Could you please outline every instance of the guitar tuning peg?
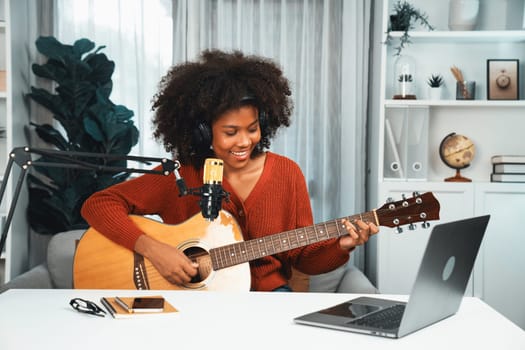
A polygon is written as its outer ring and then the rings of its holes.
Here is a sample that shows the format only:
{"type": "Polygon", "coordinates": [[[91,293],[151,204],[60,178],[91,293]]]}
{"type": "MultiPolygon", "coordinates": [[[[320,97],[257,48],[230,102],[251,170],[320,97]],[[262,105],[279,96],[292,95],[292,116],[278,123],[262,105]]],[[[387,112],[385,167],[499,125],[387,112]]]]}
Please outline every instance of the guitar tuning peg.
{"type": "Polygon", "coordinates": [[[425,221],[425,222],[422,223],[422,227],[426,229],[427,228],[430,226],[430,223],[429,223],[425,221]]]}
{"type": "Polygon", "coordinates": [[[410,223],[408,227],[410,231],[411,230],[415,230],[417,226],[415,224],[411,223],[410,223]]]}
{"type": "Polygon", "coordinates": [[[401,195],[403,200],[406,199],[406,195],[404,194],[401,195]]]}
{"type": "Polygon", "coordinates": [[[386,201],[386,203],[390,203],[394,202],[393,198],[392,197],[388,197],[386,201]]]}
{"type": "Polygon", "coordinates": [[[403,229],[399,226],[397,226],[396,229],[396,233],[400,234],[403,233],[403,229]]]}
{"type": "Polygon", "coordinates": [[[420,193],[418,191],[414,191],[413,193],[413,197],[419,197],[420,193]]]}

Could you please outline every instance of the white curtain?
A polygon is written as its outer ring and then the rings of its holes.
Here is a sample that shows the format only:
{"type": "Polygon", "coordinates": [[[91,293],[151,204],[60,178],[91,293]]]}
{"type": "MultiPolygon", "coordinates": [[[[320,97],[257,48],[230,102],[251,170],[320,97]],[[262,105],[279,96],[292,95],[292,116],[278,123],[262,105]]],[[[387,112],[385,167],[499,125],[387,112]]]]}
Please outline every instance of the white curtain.
{"type": "Polygon", "coordinates": [[[134,155],[165,156],[164,149],[152,138],[151,115],[151,100],[157,90],[157,85],[172,63],[172,5],[171,0],[55,0],[57,17],[55,37],[64,44],[71,44],[82,37],[95,42],[96,46],[106,46],[102,52],[115,62],[116,66],[113,76],[113,91],[110,98],[114,103],[123,105],[135,112],[134,121],[140,131],[140,142],[130,153],[134,155]]]}
{"type": "MultiPolygon", "coordinates": [[[[259,54],[273,59],[279,63],[292,84],[292,95],[295,107],[291,126],[280,133],[272,145],[272,150],[292,158],[299,163],[307,179],[316,222],[328,220],[359,213],[365,210],[366,151],[366,131],[368,75],[369,29],[371,6],[371,0],[201,0],[174,0],[174,63],[193,59],[205,48],[215,48],[226,50],[238,49],[246,53],[259,54]]],[[[354,263],[363,268],[364,257],[361,249],[354,255],[354,263]]]]}

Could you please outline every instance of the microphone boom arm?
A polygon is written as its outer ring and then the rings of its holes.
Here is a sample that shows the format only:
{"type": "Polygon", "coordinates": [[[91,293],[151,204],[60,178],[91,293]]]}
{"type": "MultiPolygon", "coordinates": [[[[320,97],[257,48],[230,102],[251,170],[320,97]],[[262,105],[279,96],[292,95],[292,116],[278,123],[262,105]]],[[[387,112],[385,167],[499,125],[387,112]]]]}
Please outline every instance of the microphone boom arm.
{"type": "Polygon", "coordinates": [[[188,190],[183,180],[178,171],[180,167],[180,161],[163,158],[126,155],[106,154],[85,152],[63,151],[25,147],[17,147],[10,152],[8,161],[1,184],[0,191],[0,207],[2,202],[12,168],[14,164],[18,165],[21,169],[7,215],[2,230],[0,241],[0,252],[3,251],[9,229],[26,174],[28,170],[31,166],[39,166],[55,168],[66,168],[73,169],[123,173],[133,173],[154,174],[167,176],[173,172],[176,178],[176,182],[181,196],[189,194],[201,194],[194,190],[188,190]],[[132,168],[93,164],[73,157],[96,158],[107,160],[126,160],[137,161],[149,164],[152,162],[159,162],[162,166],[162,170],[132,168]],[[33,154],[52,157],[61,161],[55,162],[49,162],[38,160],[33,161],[31,155],[33,154]]]}

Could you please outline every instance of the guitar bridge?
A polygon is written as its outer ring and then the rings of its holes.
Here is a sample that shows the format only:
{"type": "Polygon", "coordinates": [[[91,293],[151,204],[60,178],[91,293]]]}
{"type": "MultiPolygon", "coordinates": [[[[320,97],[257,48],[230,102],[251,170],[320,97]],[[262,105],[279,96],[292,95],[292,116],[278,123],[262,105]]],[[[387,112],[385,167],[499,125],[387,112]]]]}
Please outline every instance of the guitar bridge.
{"type": "Polygon", "coordinates": [[[133,253],[134,257],[133,280],[135,286],[137,290],[148,290],[150,289],[148,281],[148,278],[146,270],[143,256],[135,252],[133,253]]]}

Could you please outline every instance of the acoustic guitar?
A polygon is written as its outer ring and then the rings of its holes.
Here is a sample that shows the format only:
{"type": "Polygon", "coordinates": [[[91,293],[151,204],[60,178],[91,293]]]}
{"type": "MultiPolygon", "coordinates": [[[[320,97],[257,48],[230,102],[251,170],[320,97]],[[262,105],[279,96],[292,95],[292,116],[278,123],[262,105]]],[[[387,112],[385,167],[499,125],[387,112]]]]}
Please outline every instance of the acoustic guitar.
{"type": "MultiPolygon", "coordinates": [[[[102,234],[92,228],[88,229],[79,241],[74,259],[74,287],[80,289],[145,289],[166,290],[179,289],[248,291],[250,287],[250,278],[249,261],[348,234],[341,222],[342,218],[255,239],[244,241],[238,224],[232,215],[222,209],[217,219],[210,221],[205,220],[200,213],[179,225],[168,225],[142,216],[130,215],[131,219],[148,235],[158,240],[178,248],[199,265],[199,273],[191,282],[183,286],[173,285],[161,276],[152,264],[146,258],[115,243],[102,234]]],[[[439,219],[439,203],[430,191],[421,195],[416,193],[413,197],[394,202],[387,203],[378,209],[346,218],[351,222],[360,219],[374,223],[378,226],[394,227],[421,222],[428,226],[427,221],[439,219]]]]}

